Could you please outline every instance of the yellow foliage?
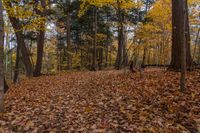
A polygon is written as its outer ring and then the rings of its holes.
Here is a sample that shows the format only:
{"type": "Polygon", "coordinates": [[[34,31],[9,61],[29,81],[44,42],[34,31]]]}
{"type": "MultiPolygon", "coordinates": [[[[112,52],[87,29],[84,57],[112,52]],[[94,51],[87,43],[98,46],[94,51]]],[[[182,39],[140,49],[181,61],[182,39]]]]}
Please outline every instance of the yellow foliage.
{"type": "Polygon", "coordinates": [[[35,0],[31,0],[24,4],[22,5],[21,3],[23,2],[20,0],[15,0],[13,4],[12,1],[8,0],[3,0],[3,5],[6,10],[9,17],[11,17],[15,18],[20,21],[27,21],[29,22],[24,25],[21,25],[21,29],[16,29],[19,30],[45,30],[44,27],[46,21],[46,17],[41,16],[41,15],[34,12],[34,8],[42,12],[44,11],[44,8],[39,4],[35,5],[35,0]]]}
{"type": "Polygon", "coordinates": [[[104,6],[108,6],[116,8],[117,7],[123,9],[131,9],[135,7],[138,7],[140,5],[141,7],[141,2],[137,2],[134,0],[81,0],[82,3],[81,3],[80,7],[79,16],[83,15],[87,9],[91,6],[99,7],[99,8],[104,6]]]}

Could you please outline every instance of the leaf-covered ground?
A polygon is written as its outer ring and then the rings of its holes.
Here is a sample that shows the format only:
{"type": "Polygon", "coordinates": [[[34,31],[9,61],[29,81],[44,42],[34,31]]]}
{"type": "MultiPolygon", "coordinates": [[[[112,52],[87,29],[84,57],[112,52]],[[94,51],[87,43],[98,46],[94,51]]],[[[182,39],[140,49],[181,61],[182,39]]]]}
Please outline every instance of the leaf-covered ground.
{"type": "Polygon", "coordinates": [[[53,76],[45,76],[22,81],[19,85],[12,86],[5,98],[5,109],[7,113],[0,115],[0,132],[5,133],[17,132],[21,133],[25,132],[32,133],[36,132],[41,133],[45,132],[58,133],[62,132],[103,133],[119,133],[128,132],[132,133],[136,132],[169,133],[196,133],[200,132],[200,71],[189,72],[188,75],[187,90],[183,93],[179,92],[179,74],[172,72],[167,72],[163,70],[146,70],[141,78],[139,73],[133,74],[121,71],[80,72],[74,72],[53,76]]]}

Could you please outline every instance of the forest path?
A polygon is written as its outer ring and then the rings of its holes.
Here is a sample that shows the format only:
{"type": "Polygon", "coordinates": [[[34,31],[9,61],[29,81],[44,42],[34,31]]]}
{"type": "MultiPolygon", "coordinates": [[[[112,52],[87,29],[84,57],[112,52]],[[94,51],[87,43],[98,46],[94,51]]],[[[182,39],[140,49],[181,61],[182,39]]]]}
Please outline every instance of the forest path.
{"type": "Polygon", "coordinates": [[[176,132],[190,131],[191,132],[198,132],[200,123],[200,107],[199,103],[200,99],[200,71],[188,72],[188,88],[185,93],[181,93],[178,91],[179,87],[179,74],[172,72],[167,72],[163,70],[153,70],[147,69],[141,78],[139,73],[133,74],[123,71],[114,71],[116,70],[93,72],[71,72],[54,76],[45,76],[24,80],[19,85],[12,86],[5,99],[5,108],[7,113],[0,115],[0,132],[8,133],[13,132],[53,132],[89,132],[93,133],[108,132],[176,132]]]}

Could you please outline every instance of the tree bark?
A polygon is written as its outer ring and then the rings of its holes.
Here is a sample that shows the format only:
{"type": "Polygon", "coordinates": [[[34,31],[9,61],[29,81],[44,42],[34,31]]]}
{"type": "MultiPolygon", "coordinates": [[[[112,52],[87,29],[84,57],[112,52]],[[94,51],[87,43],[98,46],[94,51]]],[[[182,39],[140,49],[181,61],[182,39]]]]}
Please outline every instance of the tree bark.
{"type": "Polygon", "coordinates": [[[122,10],[120,6],[120,2],[121,1],[117,0],[117,4],[118,8],[117,7],[118,17],[118,48],[117,57],[115,65],[117,69],[122,69],[123,66],[125,66],[127,60],[126,58],[128,57],[126,51],[126,41],[125,28],[124,23],[126,22],[125,19],[124,10],[122,10]]]}
{"type": "Polygon", "coordinates": [[[44,43],[45,35],[45,31],[41,30],[40,30],[38,35],[37,38],[37,57],[36,64],[34,72],[34,76],[36,77],[41,75],[42,65],[43,56],[44,50],[44,43]]]}
{"type": "Polygon", "coordinates": [[[123,31],[121,27],[118,27],[118,47],[117,56],[116,63],[115,64],[117,65],[115,65],[117,69],[121,69],[122,67],[123,55],[122,57],[123,52],[123,48],[122,37],[122,33],[123,31]]]}
{"type": "Polygon", "coordinates": [[[103,47],[102,49],[103,46],[100,47],[102,48],[99,48],[99,63],[98,67],[99,65],[99,70],[102,70],[103,64],[103,47]]]}
{"type": "Polygon", "coordinates": [[[13,83],[16,83],[18,79],[19,72],[19,68],[20,54],[20,45],[17,45],[17,46],[16,50],[17,48],[16,55],[15,68],[14,72],[13,83]]]}
{"type": "MultiPolygon", "coordinates": [[[[34,74],[32,75],[36,76],[34,77],[41,76],[42,65],[43,59],[44,50],[45,34],[45,22],[43,22],[40,30],[39,31],[38,35],[37,36],[37,56],[36,65],[34,70],[34,74]]],[[[46,9],[46,4],[45,0],[41,0],[41,5],[43,9],[43,12],[41,12],[38,14],[42,17],[45,17],[45,13],[44,13],[46,9]]]]}
{"type": "Polygon", "coordinates": [[[118,18],[119,18],[118,22],[119,20],[118,25],[118,48],[117,57],[115,65],[117,69],[121,69],[122,68],[123,58],[123,51],[124,45],[123,47],[124,43],[124,40],[123,42],[124,38],[124,30],[123,23],[122,12],[120,8],[119,1],[118,2],[118,18]]]}
{"type": "MultiPolygon", "coordinates": [[[[105,60],[105,67],[108,67],[108,58],[109,50],[108,52],[109,42],[109,27],[107,27],[106,32],[106,43],[105,46],[106,44],[105,48],[106,50],[105,57],[106,55],[105,60]]],[[[108,20],[108,12],[107,14],[107,22],[108,20]]]]}
{"type": "Polygon", "coordinates": [[[109,65],[111,68],[112,64],[112,46],[110,44],[109,55],[109,65]]]}
{"type": "MultiPolygon", "coordinates": [[[[34,76],[36,77],[41,75],[42,67],[43,58],[44,50],[45,34],[45,25],[46,21],[44,21],[41,26],[41,30],[40,28],[38,35],[37,36],[37,57],[36,64],[34,72],[34,76]]],[[[43,11],[41,12],[37,12],[40,17],[44,17],[48,14],[45,14],[46,8],[46,2],[45,0],[41,0],[41,5],[43,9],[43,11]]],[[[36,11],[38,10],[36,9],[35,9],[36,11]]],[[[37,2],[36,4],[38,4],[37,2]]]]}
{"type": "Polygon", "coordinates": [[[96,48],[97,42],[97,8],[95,7],[93,7],[93,20],[94,18],[93,23],[93,30],[94,34],[93,45],[93,51],[92,66],[92,70],[96,71],[96,60],[97,52],[96,48]]]}
{"type": "Polygon", "coordinates": [[[146,58],[147,48],[148,47],[144,46],[143,53],[143,57],[141,67],[144,67],[145,66],[146,58]]]}
{"type": "Polygon", "coordinates": [[[3,16],[3,12],[2,1],[0,1],[0,112],[3,112],[4,110],[3,104],[4,90],[4,62],[3,64],[4,56],[4,27],[3,16]]]}
{"type": "Polygon", "coordinates": [[[183,23],[181,17],[180,13],[182,9],[180,9],[181,3],[182,2],[184,2],[185,7],[186,11],[186,19],[184,20],[185,22],[185,32],[187,33],[186,38],[186,65],[187,69],[191,69],[193,64],[192,57],[191,58],[190,43],[190,38],[189,25],[188,12],[187,8],[188,8],[187,4],[187,0],[181,1],[183,0],[172,0],[172,25],[173,29],[172,34],[172,59],[169,68],[170,69],[177,71],[180,71],[181,69],[181,48],[182,46],[181,35],[180,33],[182,28],[184,28],[179,24],[183,23]]]}
{"type": "Polygon", "coordinates": [[[180,86],[180,90],[183,91],[185,90],[186,74],[186,61],[187,63],[186,59],[187,61],[186,56],[186,44],[189,38],[188,39],[188,34],[190,33],[187,33],[188,29],[188,26],[186,24],[187,21],[185,21],[189,18],[185,17],[189,14],[185,12],[187,11],[186,9],[188,8],[184,5],[187,3],[183,2],[186,0],[179,0],[181,1],[180,4],[180,18],[182,22],[181,24],[180,22],[180,26],[183,28],[181,28],[179,33],[181,44],[181,73],[180,86]]]}
{"type": "MultiPolygon", "coordinates": [[[[30,54],[27,48],[26,47],[26,46],[22,29],[22,25],[20,24],[20,20],[14,16],[11,16],[13,15],[9,13],[9,10],[8,12],[8,16],[12,25],[13,29],[14,29],[17,41],[17,45],[20,45],[21,49],[22,59],[22,61],[25,67],[26,75],[27,77],[31,77],[33,73],[33,68],[29,55],[30,57],[30,54]]],[[[9,9],[13,8],[11,3],[10,1],[6,1],[6,5],[5,6],[9,8],[7,9],[9,9]]]]}
{"type": "Polygon", "coordinates": [[[128,52],[127,48],[128,42],[128,31],[126,31],[126,27],[124,26],[123,25],[124,30],[123,39],[123,65],[125,68],[128,64],[128,52]]]}
{"type": "Polygon", "coordinates": [[[67,38],[67,61],[68,65],[67,63],[67,69],[70,70],[72,69],[72,53],[71,38],[71,25],[70,27],[71,21],[71,13],[70,12],[71,0],[67,0],[67,7],[66,16],[67,14],[66,24],[67,38]]]}
{"type": "MultiPolygon", "coordinates": [[[[15,31],[16,36],[17,40],[17,45],[20,45],[22,57],[21,55],[22,59],[22,61],[25,67],[26,72],[26,76],[29,77],[31,77],[33,73],[33,68],[29,55],[30,57],[30,54],[25,44],[25,43],[22,31],[15,31]]],[[[15,23],[13,20],[11,23],[15,23]]]]}
{"type": "Polygon", "coordinates": [[[199,27],[198,29],[195,41],[195,46],[193,54],[193,60],[197,59],[194,57],[196,57],[197,45],[199,41],[200,29],[199,27]]]}

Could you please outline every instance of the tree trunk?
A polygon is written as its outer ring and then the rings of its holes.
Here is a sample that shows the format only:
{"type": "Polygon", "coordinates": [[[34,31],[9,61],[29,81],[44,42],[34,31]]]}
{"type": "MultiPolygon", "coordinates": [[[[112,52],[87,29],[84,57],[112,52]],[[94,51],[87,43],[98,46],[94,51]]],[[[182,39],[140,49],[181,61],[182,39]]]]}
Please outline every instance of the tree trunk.
{"type": "MultiPolygon", "coordinates": [[[[106,44],[105,48],[106,50],[105,57],[106,55],[105,60],[105,67],[108,67],[108,58],[109,50],[108,52],[109,40],[109,28],[107,26],[107,31],[106,35],[107,33],[106,37],[107,35],[106,39],[106,43],[105,46],[106,44]]],[[[107,17],[107,22],[108,20],[108,15],[107,17]]]]}
{"type": "Polygon", "coordinates": [[[103,46],[100,47],[102,48],[99,48],[99,70],[102,70],[103,64],[103,47],[102,49],[103,46]]]}
{"type": "MultiPolygon", "coordinates": [[[[36,64],[34,72],[34,74],[32,75],[36,76],[34,77],[41,76],[42,65],[43,59],[44,50],[45,34],[45,25],[46,21],[43,21],[41,25],[41,29],[40,29],[38,34],[37,37],[37,57],[36,64]]],[[[48,14],[45,14],[46,8],[46,2],[45,0],[41,0],[41,5],[43,9],[43,11],[41,12],[36,13],[41,17],[44,17],[48,14]]],[[[38,4],[37,2],[36,4],[38,4]]],[[[35,10],[37,10],[36,8],[35,10]]]]}
{"type": "MultiPolygon", "coordinates": [[[[10,78],[12,81],[13,77],[13,61],[12,56],[12,52],[11,50],[10,57],[10,78]]],[[[9,47],[11,48],[12,44],[11,42],[9,47]]]]}
{"type": "Polygon", "coordinates": [[[184,20],[185,20],[184,24],[184,28],[186,35],[185,34],[186,41],[185,39],[186,45],[185,45],[186,47],[186,51],[187,49],[186,55],[187,59],[186,57],[186,63],[187,69],[191,70],[194,64],[191,53],[191,41],[190,32],[189,15],[188,10],[189,12],[188,7],[188,0],[183,0],[184,2],[185,9],[184,20]]]}
{"type": "MultiPolygon", "coordinates": [[[[17,45],[21,45],[20,46],[22,56],[20,57],[22,57],[22,61],[25,67],[26,72],[26,76],[29,77],[31,77],[33,73],[33,67],[29,56],[30,54],[27,48],[26,47],[24,39],[22,32],[23,31],[15,31],[16,36],[17,40],[17,45]]],[[[14,21],[13,23],[15,23],[14,21]]]]}
{"type": "Polygon", "coordinates": [[[183,23],[182,20],[180,13],[182,10],[180,7],[183,1],[185,3],[186,15],[186,19],[183,21],[187,21],[185,23],[185,32],[187,32],[186,39],[186,65],[187,69],[191,69],[192,67],[193,62],[192,60],[190,48],[190,40],[189,23],[187,5],[187,0],[172,0],[172,25],[173,29],[172,34],[172,58],[171,63],[169,67],[169,69],[176,70],[176,71],[180,71],[181,69],[181,48],[182,46],[181,35],[180,33],[182,28],[184,28],[179,24],[183,23]]]}
{"type": "Polygon", "coordinates": [[[195,46],[193,54],[193,60],[197,59],[196,58],[197,45],[199,41],[200,29],[199,27],[198,29],[195,41],[195,46]]]}
{"type": "Polygon", "coordinates": [[[36,77],[41,75],[42,63],[43,58],[44,46],[45,35],[45,31],[41,30],[40,30],[38,35],[37,38],[37,57],[36,64],[34,72],[34,76],[36,77]]]}
{"type": "Polygon", "coordinates": [[[118,35],[118,49],[117,54],[116,65],[115,65],[117,69],[121,69],[122,67],[122,63],[123,57],[122,59],[123,49],[123,44],[121,40],[122,40],[122,31],[120,27],[117,29],[119,30],[118,35]]]}
{"type": "Polygon", "coordinates": [[[123,40],[124,40],[123,36],[124,38],[124,31],[123,22],[121,16],[122,18],[121,11],[122,10],[118,9],[119,11],[118,10],[119,14],[118,12],[119,15],[118,16],[120,20],[119,19],[118,30],[118,49],[116,63],[116,67],[117,69],[121,69],[122,68],[123,58],[123,51],[124,45],[123,47],[124,43],[123,40]]]}
{"type": "Polygon", "coordinates": [[[94,34],[93,45],[93,51],[92,66],[92,70],[94,70],[95,72],[96,68],[96,60],[97,52],[96,48],[97,42],[97,8],[95,7],[93,7],[93,20],[94,18],[93,23],[93,30],[94,34]]]}
{"type": "Polygon", "coordinates": [[[109,57],[109,65],[111,68],[112,64],[112,46],[110,44],[109,57]]]}
{"type": "Polygon", "coordinates": [[[187,21],[185,21],[189,18],[185,17],[189,14],[185,12],[187,11],[186,9],[188,8],[184,5],[186,4],[185,0],[180,0],[180,13],[179,11],[180,18],[182,23],[178,24],[182,27],[180,30],[179,34],[181,46],[181,72],[180,87],[181,91],[184,91],[185,90],[186,70],[187,69],[186,66],[187,59],[186,58],[186,42],[188,42],[188,38],[189,40],[188,35],[190,33],[185,32],[188,31],[188,26],[186,24],[187,21]]]}
{"type": "Polygon", "coordinates": [[[126,31],[126,27],[124,26],[123,25],[124,30],[123,39],[123,65],[124,67],[128,65],[128,52],[127,48],[128,42],[128,31],[126,31]]]}
{"type": "Polygon", "coordinates": [[[126,43],[125,28],[124,23],[126,22],[125,19],[124,10],[121,9],[120,4],[121,4],[119,0],[117,0],[117,4],[118,8],[117,10],[118,14],[118,49],[116,63],[116,67],[117,69],[121,69],[124,65],[125,67],[126,58],[127,56],[126,53],[127,55],[126,50],[126,43]]]}
{"type": "MultiPolygon", "coordinates": [[[[30,54],[27,48],[26,47],[23,33],[22,28],[22,24],[21,26],[20,21],[19,19],[14,17],[14,15],[13,17],[11,13],[10,15],[8,11],[8,16],[12,25],[12,26],[14,29],[17,41],[17,44],[20,45],[21,49],[22,61],[25,67],[26,73],[26,75],[27,77],[31,77],[33,73],[33,67],[31,61],[29,57],[30,54]]],[[[8,6],[8,9],[13,8],[12,5],[10,1],[6,1],[6,6],[8,6]]]]}
{"type": "Polygon", "coordinates": [[[17,45],[16,58],[15,67],[14,74],[13,83],[16,83],[18,79],[19,72],[19,68],[20,54],[20,45],[17,45]]]}
{"type": "Polygon", "coordinates": [[[144,50],[143,53],[143,57],[141,67],[144,67],[145,66],[146,56],[146,54],[147,50],[146,45],[143,50],[144,50]]]}
{"type": "Polygon", "coordinates": [[[108,55],[109,53],[108,48],[108,44],[106,44],[105,49],[106,49],[105,54],[105,67],[108,67],[108,55]]]}
{"type": "Polygon", "coordinates": [[[66,16],[67,14],[66,24],[67,38],[67,61],[68,65],[67,63],[67,69],[70,70],[72,69],[72,53],[71,38],[71,25],[70,27],[71,21],[71,13],[70,12],[71,0],[67,0],[67,9],[66,16]]]}
{"type": "Polygon", "coordinates": [[[3,107],[4,109],[3,105],[4,89],[4,65],[3,61],[4,57],[4,27],[3,16],[3,12],[2,1],[0,1],[0,112],[3,112],[4,111],[3,107]]]}

